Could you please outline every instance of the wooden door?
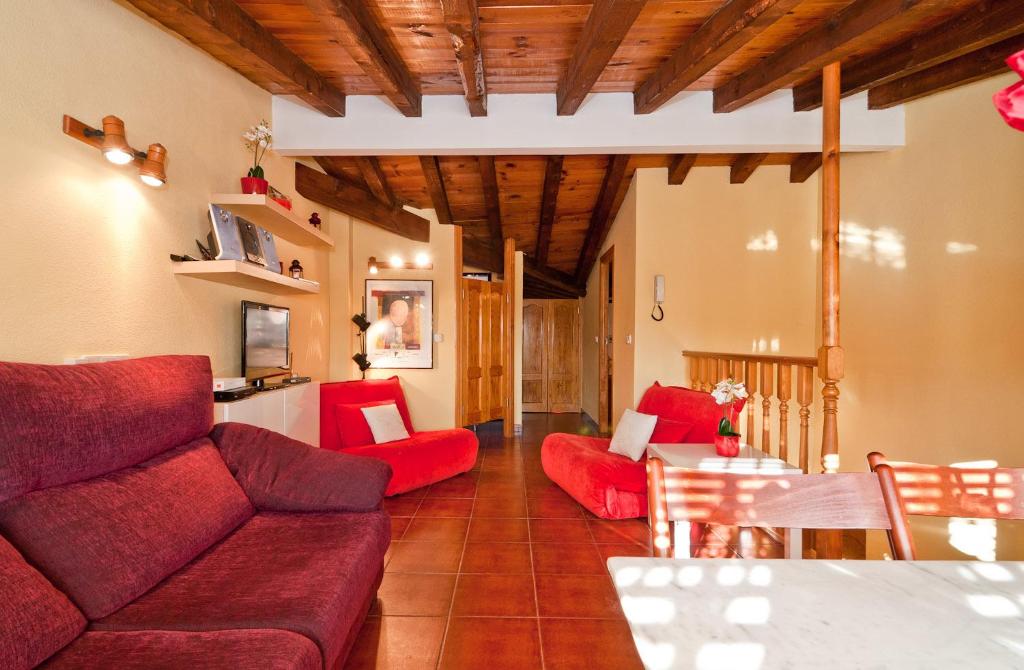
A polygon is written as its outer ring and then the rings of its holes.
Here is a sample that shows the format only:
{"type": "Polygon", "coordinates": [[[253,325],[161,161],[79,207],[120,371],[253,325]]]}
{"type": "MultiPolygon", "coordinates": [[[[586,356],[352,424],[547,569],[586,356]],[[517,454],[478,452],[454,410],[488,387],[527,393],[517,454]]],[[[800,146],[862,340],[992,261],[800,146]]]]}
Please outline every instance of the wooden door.
{"type": "Polygon", "coordinates": [[[522,404],[524,412],[548,412],[548,402],[546,376],[546,343],[545,300],[523,300],[522,387],[522,404]]]}
{"type": "Polygon", "coordinates": [[[484,390],[481,401],[484,414],[484,421],[502,419],[504,415],[504,350],[503,342],[504,328],[504,313],[503,304],[505,297],[502,283],[482,283],[487,287],[481,295],[486,295],[485,319],[487,327],[486,333],[487,339],[484,348],[486,358],[484,370],[484,390]]]}
{"type": "Polygon", "coordinates": [[[578,300],[567,299],[563,300],[547,300],[547,381],[548,411],[557,413],[580,412],[579,362],[580,358],[580,305],[578,300]]]}
{"type": "Polygon", "coordinates": [[[464,374],[460,382],[462,386],[462,424],[467,425],[483,422],[486,403],[483,396],[487,386],[483,383],[484,361],[484,345],[487,340],[485,326],[485,316],[489,317],[489,310],[485,309],[485,293],[487,282],[463,279],[462,284],[463,333],[460,344],[461,354],[464,358],[464,374]]]}
{"type": "Polygon", "coordinates": [[[523,312],[523,410],[529,412],[580,412],[580,384],[579,377],[581,344],[580,335],[580,306],[578,300],[525,300],[523,312]]]}

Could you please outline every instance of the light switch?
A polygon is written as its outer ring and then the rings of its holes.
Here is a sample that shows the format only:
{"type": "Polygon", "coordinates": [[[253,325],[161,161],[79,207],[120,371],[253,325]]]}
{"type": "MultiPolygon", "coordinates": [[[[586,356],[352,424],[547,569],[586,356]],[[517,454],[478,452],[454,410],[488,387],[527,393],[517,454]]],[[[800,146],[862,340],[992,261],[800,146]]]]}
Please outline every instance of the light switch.
{"type": "Polygon", "coordinates": [[[441,343],[444,341],[444,337],[443,333],[434,333],[433,337],[433,341],[436,343],[441,343]]]}
{"type": "Polygon", "coordinates": [[[631,345],[633,339],[631,334],[627,334],[626,337],[626,343],[627,345],[631,345]]]}

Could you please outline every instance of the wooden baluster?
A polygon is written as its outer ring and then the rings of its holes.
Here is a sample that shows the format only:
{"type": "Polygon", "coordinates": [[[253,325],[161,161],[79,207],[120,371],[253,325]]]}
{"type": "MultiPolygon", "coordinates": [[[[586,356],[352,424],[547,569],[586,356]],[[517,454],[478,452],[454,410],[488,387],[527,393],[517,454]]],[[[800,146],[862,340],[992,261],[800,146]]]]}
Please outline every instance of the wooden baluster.
{"type": "Polygon", "coordinates": [[[766,454],[770,454],[770,434],[771,424],[770,419],[771,399],[773,387],[773,382],[774,364],[770,362],[764,361],[761,364],[760,375],[760,385],[762,400],[762,437],[760,449],[766,454]]]}
{"type": "Polygon", "coordinates": [[[691,389],[696,390],[700,390],[699,383],[700,378],[699,365],[699,359],[690,356],[688,359],[691,389]]]}
{"type": "Polygon", "coordinates": [[[757,390],[757,382],[758,362],[749,360],[744,363],[745,373],[745,386],[748,393],[746,405],[747,409],[747,427],[745,435],[745,442],[750,445],[754,445],[755,431],[755,408],[754,395],[757,390]]]}
{"type": "Polygon", "coordinates": [[[718,369],[717,378],[715,381],[715,383],[729,378],[730,374],[729,362],[728,359],[718,359],[718,369]]]}
{"type": "Polygon", "coordinates": [[[779,401],[779,459],[788,462],[788,402],[791,397],[791,366],[787,363],[780,362],[778,366],[776,395],[779,401]]]}
{"type": "Polygon", "coordinates": [[[730,375],[736,382],[742,382],[744,378],[743,361],[738,359],[732,359],[730,362],[730,375]]]}
{"type": "Polygon", "coordinates": [[[810,407],[813,397],[813,366],[800,366],[798,370],[797,391],[797,401],[799,405],[800,427],[799,450],[799,466],[805,473],[809,473],[809,427],[810,407]]]}
{"type": "Polygon", "coordinates": [[[699,359],[700,381],[700,386],[698,390],[703,391],[707,391],[709,374],[708,370],[711,363],[710,359],[703,357],[699,359]]]}

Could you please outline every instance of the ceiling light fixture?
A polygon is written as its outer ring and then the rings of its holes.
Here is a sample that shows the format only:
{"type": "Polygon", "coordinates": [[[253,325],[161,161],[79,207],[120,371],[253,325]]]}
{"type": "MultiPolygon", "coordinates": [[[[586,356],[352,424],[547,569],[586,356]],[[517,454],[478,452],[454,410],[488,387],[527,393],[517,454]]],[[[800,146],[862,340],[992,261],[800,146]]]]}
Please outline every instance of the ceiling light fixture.
{"type": "Polygon", "coordinates": [[[165,148],[159,143],[150,144],[147,152],[137,151],[130,146],[126,139],[124,122],[118,116],[108,115],[102,119],[102,130],[91,127],[65,114],[63,118],[63,129],[64,133],[101,151],[107,160],[118,165],[134,164],[139,167],[139,175],[141,180],[148,185],[156,187],[162,186],[166,181],[164,168],[167,152],[165,148]]]}

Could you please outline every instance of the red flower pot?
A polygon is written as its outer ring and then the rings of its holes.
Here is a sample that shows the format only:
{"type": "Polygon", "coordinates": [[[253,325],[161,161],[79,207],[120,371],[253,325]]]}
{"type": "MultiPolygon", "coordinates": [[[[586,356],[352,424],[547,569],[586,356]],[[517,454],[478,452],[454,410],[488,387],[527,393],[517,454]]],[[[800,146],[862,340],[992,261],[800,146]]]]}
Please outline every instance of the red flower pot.
{"type": "Polygon", "coordinates": [[[729,458],[738,456],[740,447],[739,436],[731,436],[715,435],[715,445],[716,453],[720,456],[729,458]]]}
{"type": "Polygon", "coordinates": [[[243,194],[265,194],[268,192],[269,182],[265,179],[254,177],[241,177],[241,188],[243,194]]]}

